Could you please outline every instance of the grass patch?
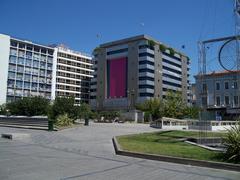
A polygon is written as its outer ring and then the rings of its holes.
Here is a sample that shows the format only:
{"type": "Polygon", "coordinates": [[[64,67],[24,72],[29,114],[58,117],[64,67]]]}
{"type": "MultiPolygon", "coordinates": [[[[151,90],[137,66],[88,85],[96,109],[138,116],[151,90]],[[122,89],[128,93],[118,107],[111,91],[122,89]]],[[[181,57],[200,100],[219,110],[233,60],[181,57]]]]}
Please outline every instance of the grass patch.
{"type": "MultiPolygon", "coordinates": [[[[146,133],[134,135],[121,136],[117,137],[118,142],[123,150],[133,151],[134,152],[154,154],[161,155],[166,155],[170,156],[188,158],[202,160],[214,161],[218,161],[223,162],[223,153],[207,150],[184,142],[180,140],[181,138],[192,137],[198,137],[198,132],[190,131],[166,131],[164,132],[146,133]]],[[[209,132],[206,136],[213,137],[224,137],[225,133],[219,133],[209,132]]]]}

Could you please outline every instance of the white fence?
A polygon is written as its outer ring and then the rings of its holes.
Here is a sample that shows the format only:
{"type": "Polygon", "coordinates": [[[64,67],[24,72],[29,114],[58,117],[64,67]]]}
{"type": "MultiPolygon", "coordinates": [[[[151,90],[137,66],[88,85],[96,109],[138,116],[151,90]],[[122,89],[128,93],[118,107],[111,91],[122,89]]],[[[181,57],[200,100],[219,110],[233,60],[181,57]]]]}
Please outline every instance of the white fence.
{"type": "MultiPolygon", "coordinates": [[[[152,127],[155,127],[168,130],[197,130],[200,128],[201,124],[201,122],[197,120],[189,120],[191,119],[185,120],[163,117],[162,119],[157,121],[153,121],[151,124],[152,127]]],[[[214,131],[223,131],[229,129],[233,126],[236,125],[237,121],[208,121],[207,124],[207,130],[214,131]]]]}

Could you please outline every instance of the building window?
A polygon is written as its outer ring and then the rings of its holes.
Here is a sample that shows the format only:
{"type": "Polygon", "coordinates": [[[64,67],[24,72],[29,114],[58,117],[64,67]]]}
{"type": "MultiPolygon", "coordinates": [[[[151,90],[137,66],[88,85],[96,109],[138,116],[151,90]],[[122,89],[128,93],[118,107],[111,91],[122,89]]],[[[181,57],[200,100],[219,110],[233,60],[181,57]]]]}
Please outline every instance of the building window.
{"type": "Polygon", "coordinates": [[[35,61],[34,59],[33,63],[33,67],[34,67],[38,68],[39,66],[39,61],[35,61]]]}
{"type": "Polygon", "coordinates": [[[207,97],[202,97],[202,106],[207,106],[207,97]]]}
{"type": "Polygon", "coordinates": [[[19,43],[19,48],[24,49],[25,48],[25,44],[21,43],[19,43]]]}
{"type": "Polygon", "coordinates": [[[15,65],[17,57],[15,56],[10,55],[9,61],[10,63],[14,63],[15,65]]]}
{"type": "Polygon", "coordinates": [[[139,93],[139,96],[142,97],[153,97],[155,95],[151,93],[139,93]]]}
{"type": "Polygon", "coordinates": [[[25,52],[20,50],[18,52],[18,56],[20,57],[24,57],[25,56],[25,52]]]}
{"type": "Polygon", "coordinates": [[[182,81],[182,78],[171,75],[170,74],[162,73],[162,76],[165,77],[173,79],[178,81],[182,81]]]}
{"type": "Polygon", "coordinates": [[[27,50],[32,51],[32,47],[33,49],[32,45],[27,45],[27,50]]]}
{"type": "Polygon", "coordinates": [[[162,61],[169,64],[177,67],[182,68],[182,66],[178,64],[163,58],[162,61]]]}
{"type": "Polygon", "coordinates": [[[36,46],[34,46],[34,50],[35,52],[39,52],[40,51],[40,47],[36,46]]]}
{"type": "Polygon", "coordinates": [[[139,53],[139,57],[145,57],[145,56],[149,57],[154,58],[154,55],[146,52],[142,53],[139,53]]]}
{"type": "Polygon", "coordinates": [[[10,55],[18,56],[17,55],[17,50],[16,49],[12,49],[11,47],[10,51],[10,55]]]}
{"type": "Polygon", "coordinates": [[[233,82],[233,89],[238,89],[238,84],[235,80],[235,82],[233,82]]]}
{"type": "Polygon", "coordinates": [[[123,48],[125,49],[121,49],[107,52],[107,55],[111,55],[125,52],[128,52],[128,48],[123,48]]]}
{"type": "Polygon", "coordinates": [[[8,87],[14,88],[15,81],[13,80],[8,80],[8,87]]]}
{"type": "Polygon", "coordinates": [[[48,49],[42,48],[41,51],[41,53],[46,54],[47,50],[48,49]]]}
{"type": "Polygon", "coordinates": [[[162,52],[163,54],[176,60],[180,62],[182,62],[181,58],[179,58],[175,56],[173,56],[165,52],[162,52]]]}
{"type": "Polygon", "coordinates": [[[16,87],[18,88],[22,88],[22,81],[16,81],[16,87]]]}
{"type": "Polygon", "coordinates": [[[23,73],[24,71],[24,67],[22,66],[17,66],[17,72],[23,73]]]}
{"type": "Polygon", "coordinates": [[[220,90],[220,83],[218,81],[216,84],[216,90],[220,90]]]}
{"type": "Polygon", "coordinates": [[[144,77],[139,77],[139,81],[144,80],[154,81],[154,78],[146,76],[142,76],[144,77]]]}
{"type": "Polygon", "coordinates": [[[49,55],[53,55],[53,50],[48,49],[48,53],[49,55]]]}
{"type": "Polygon", "coordinates": [[[145,68],[146,69],[139,69],[139,73],[143,72],[147,72],[154,73],[154,70],[145,68]]]}
{"type": "Polygon", "coordinates": [[[27,67],[25,67],[25,73],[31,73],[31,68],[27,67]]]}
{"type": "Polygon", "coordinates": [[[26,55],[26,57],[30,59],[32,58],[32,52],[28,52],[27,50],[26,55]]]}
{"type": "Polygon", "coordinates": [[[223,83],[225,84],[224,87],[225,85],[225,89],[229,89],[229,83],[227,82],[223,83]]]}
{"type": "MultiPolygon", "coordinates": [[[[163,80],[162,82],[164,85],[168,85],[180,88],[183,86],[180,84],[175,83],[163,80]]],[[[184,88],[185,88],[185,87],[184,86],[184,88]]]]}
{"type": "Polygon", "coordinates": [[[26,59],[25,64],[26,66],[30,66],[30,68],[32,63],[31,59],[26,59]]]}
{"type": "Polygon", "coordinates": [[[176,73],[180,75],[182,75],[182,72],[174,69],[173,68],[169,68],[169,67],[163,65],[162,67],[164,71],[165,70],[170,71],[171,74],[171,72],[176,73]]]}
{"type": "Polygon", "coordinates": [[[30,81],[31,76],[27,74],[25,74],[24,79],[24,81],[30,81]]]}
{"type": "Polygon", "coordinates": [[[20,57],[18,59],[18,64],[23,65],[24,65],[24,58],[20,57]]]}
{"type": "Polygon", "coordinates": [[[11,41],[11,46],[16,47],[17,47],[17,42],[15,41],[11,41]]]}
{"type": "Polygon", "coordinates": [[[227,107],[230,103],[229,100],[229,96],[225,96],[225,104],[227,107]]]}
{"type": "Polygon", "coordinates": [[[48,63],[52,63],[53,62],[53,58],[48,56],[47,61],[48,63]]]}
{"type": "Polygon", "coordinates": [[[13,79],[15,79],[15,72],[8,72],[8,78],[13,79]]]}
{"type": "Polygon", "coordinates": [[[206,93],[207,91],[207,84],[203,83],[205,84],[202,84],[202,89],[203,93],[206,93]]]}
{"type": "Polygon", "coordinates": [[[24,85],[25,90],[26,89],[30,89],[30,83],[29,82],[25,82],[24,85]]]}
{"type": "Polygon", "coordinates": [[[234,96],[234,106],[238,106],[238,96],[234,96]]]}
{"type": "Polygon", "coordinates": [[[16,65],[9,65],[9,71],[16,71],[16,65]]]}
{"type": "Polygon", "coordinates": [[[146,89],[144,88],[154,89],[154,86],[153,85],[149,85],[145,84],[146,85],[139,85],[139,89],[146,89]]]}
{"type": "Polygon", "coordinates": [[[145,60],[143,61],[139,61],[139,65],[144,64],[148,64],[154,66],[154,62],[149,61],[145,60]]]}
{"type": "Polygon", "coordinates": [[[216,99],[216,105],[219,106],[220,106],[221,101],[220,96],[217,96],[216,99]]]}

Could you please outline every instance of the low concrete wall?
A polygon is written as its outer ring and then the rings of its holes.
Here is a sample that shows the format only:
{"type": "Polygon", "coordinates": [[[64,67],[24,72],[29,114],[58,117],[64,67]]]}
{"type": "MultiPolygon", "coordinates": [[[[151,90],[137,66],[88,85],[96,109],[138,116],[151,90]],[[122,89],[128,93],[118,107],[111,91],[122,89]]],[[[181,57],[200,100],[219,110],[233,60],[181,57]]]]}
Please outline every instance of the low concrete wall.
{"type": "Polygon", "coordinates": [[[48,120],[47,116],[35,116],[31,117],[23,116],[0,116],[0,126],[8,127],[23,128],[38,129],[43,130],[47,130],[48,128],[48,120]]]}
{"type": "Polygon", "coordinates": [[[143,112],[136,110],[131,110],[127,112],[122,112],[121,114],[121,118],[124,120],[131,120],[137,122],[144,122],[144,116],[143,112]]]}

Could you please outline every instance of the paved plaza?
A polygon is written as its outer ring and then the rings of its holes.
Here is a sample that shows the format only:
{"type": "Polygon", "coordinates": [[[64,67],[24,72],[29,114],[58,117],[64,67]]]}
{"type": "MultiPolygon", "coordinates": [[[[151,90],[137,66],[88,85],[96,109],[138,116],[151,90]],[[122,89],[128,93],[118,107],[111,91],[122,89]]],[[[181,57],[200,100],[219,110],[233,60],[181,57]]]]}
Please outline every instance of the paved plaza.
{"type": "Polygon", "coordinates": [[[147,125],[141,124],[99,124],[91,123],[88,127],[84,126],[55,132],[50,132],[37,130],[19,129],[0,127],[0,133],[17,133],[30,134],[26,138],[15,140],[9,140],[0,138],[0,180],[66,180],[70,179],[93,180],[153,180],[186,180],[184,179],[205,180],[217,179],[224,180],[240,180],[240,172],[229,171],[183,165],[128,157],[115,155],[111,139],[113,136],[127,134],[156,131],[156,129],[151,128],[147,125]]]}

